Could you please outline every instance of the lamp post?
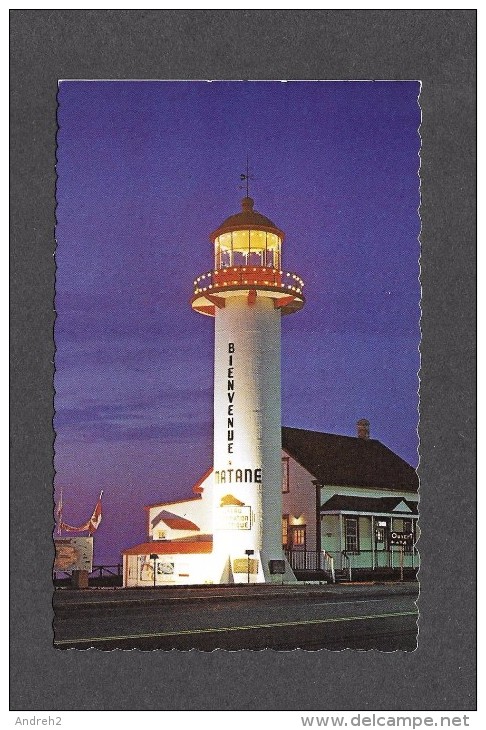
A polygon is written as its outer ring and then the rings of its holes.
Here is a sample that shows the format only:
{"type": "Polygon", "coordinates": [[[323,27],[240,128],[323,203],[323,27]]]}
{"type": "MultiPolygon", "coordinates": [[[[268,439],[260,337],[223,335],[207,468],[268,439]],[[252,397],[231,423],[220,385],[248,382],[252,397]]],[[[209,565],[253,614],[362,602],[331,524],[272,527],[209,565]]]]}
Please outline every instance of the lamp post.
{"type": "Polygon", "coordinates": [[[158,557],[158,555],[153,553],[151,554],[150,555],[150,559],[153,560],[154,564],[153,571],[153,577],[154,587],[156,587],[156,561],[158,557]]]}
{"type": "Polygon", "coordinates": [[[252,549],[248,549],[244,551],[247,556],[247,582],[249,585],[250,581],[250,556],[254,554],[254,550],[252,549]]]}

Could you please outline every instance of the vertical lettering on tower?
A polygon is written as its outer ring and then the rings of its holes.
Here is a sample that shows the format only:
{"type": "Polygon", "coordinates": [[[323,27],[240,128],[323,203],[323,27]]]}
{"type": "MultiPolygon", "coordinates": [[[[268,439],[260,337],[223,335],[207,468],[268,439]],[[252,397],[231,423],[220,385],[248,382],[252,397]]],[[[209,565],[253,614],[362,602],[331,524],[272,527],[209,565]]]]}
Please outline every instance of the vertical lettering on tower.
{"type": "Polygon", "coordinates": [[[234,382],[234,366],[233,361],[235,350],[235,344],[230,342],[228,345],[228,357],[227,380],[227,394],[228,398],[227,419],[227,454],[233,454],[234,436],[234,399],[235,393],[234,382]]]}

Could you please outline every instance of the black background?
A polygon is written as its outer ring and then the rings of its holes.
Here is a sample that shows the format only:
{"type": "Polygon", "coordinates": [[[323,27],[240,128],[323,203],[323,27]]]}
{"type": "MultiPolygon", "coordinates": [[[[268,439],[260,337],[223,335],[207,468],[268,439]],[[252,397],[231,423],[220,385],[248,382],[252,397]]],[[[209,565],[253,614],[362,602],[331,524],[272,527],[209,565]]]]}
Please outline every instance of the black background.
{"type": "Polygon", "coordinates": [[[475,532],[475,70],[476,12],[472,10],[11,10],[11,158],[12,448],[11,529],[11,710],[296,710],[309,711],[475,710],[475,532]],[[58,78],[245,79],[422,79],[422,278],[423,292],[420,451],[422,553],[419,648],[414,653],[345,652],[220,652],[60,651],[52,648],[52,444],[53,308],[54,270],[56,90],[58,78]]]}

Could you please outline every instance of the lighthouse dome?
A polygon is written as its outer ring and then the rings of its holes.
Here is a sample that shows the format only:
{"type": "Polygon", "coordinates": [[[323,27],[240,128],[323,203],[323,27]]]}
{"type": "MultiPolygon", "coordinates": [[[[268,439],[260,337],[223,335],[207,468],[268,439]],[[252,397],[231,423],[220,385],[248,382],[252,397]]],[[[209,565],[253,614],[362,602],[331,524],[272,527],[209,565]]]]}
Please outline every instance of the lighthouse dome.
{"type": "Polygon", "coordinates": [[[271,220],[254,209],[254,199],[245,196],[242,200],[242,209],[239,213],[232,215],[225,219],[221,225],[210,235],[212,242],[220,235],[231,231],[246,230],[254,230],[256,229],[277,234],[283,240],[284,234],[271,220]]]}

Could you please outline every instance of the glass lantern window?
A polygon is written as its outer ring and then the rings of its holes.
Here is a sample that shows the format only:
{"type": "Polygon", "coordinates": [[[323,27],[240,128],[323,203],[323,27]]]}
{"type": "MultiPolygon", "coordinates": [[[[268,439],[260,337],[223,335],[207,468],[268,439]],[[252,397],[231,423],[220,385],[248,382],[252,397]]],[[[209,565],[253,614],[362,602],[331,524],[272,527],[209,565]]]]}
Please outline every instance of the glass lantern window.
{"type": "Polygon", "coordinates": [[[246,266],[248,262],[248,252],[243,251],[239,250],[233,250],[233,266],[246,266]]]}
{"type": "Polygon", "coordinates": [[[232,266],[266,266],[274,268],[280,268],[281,239],[276,234],[258,230],[239,230],[219,235],[215,241],[215,269],[226,268],[232,266]]]}

